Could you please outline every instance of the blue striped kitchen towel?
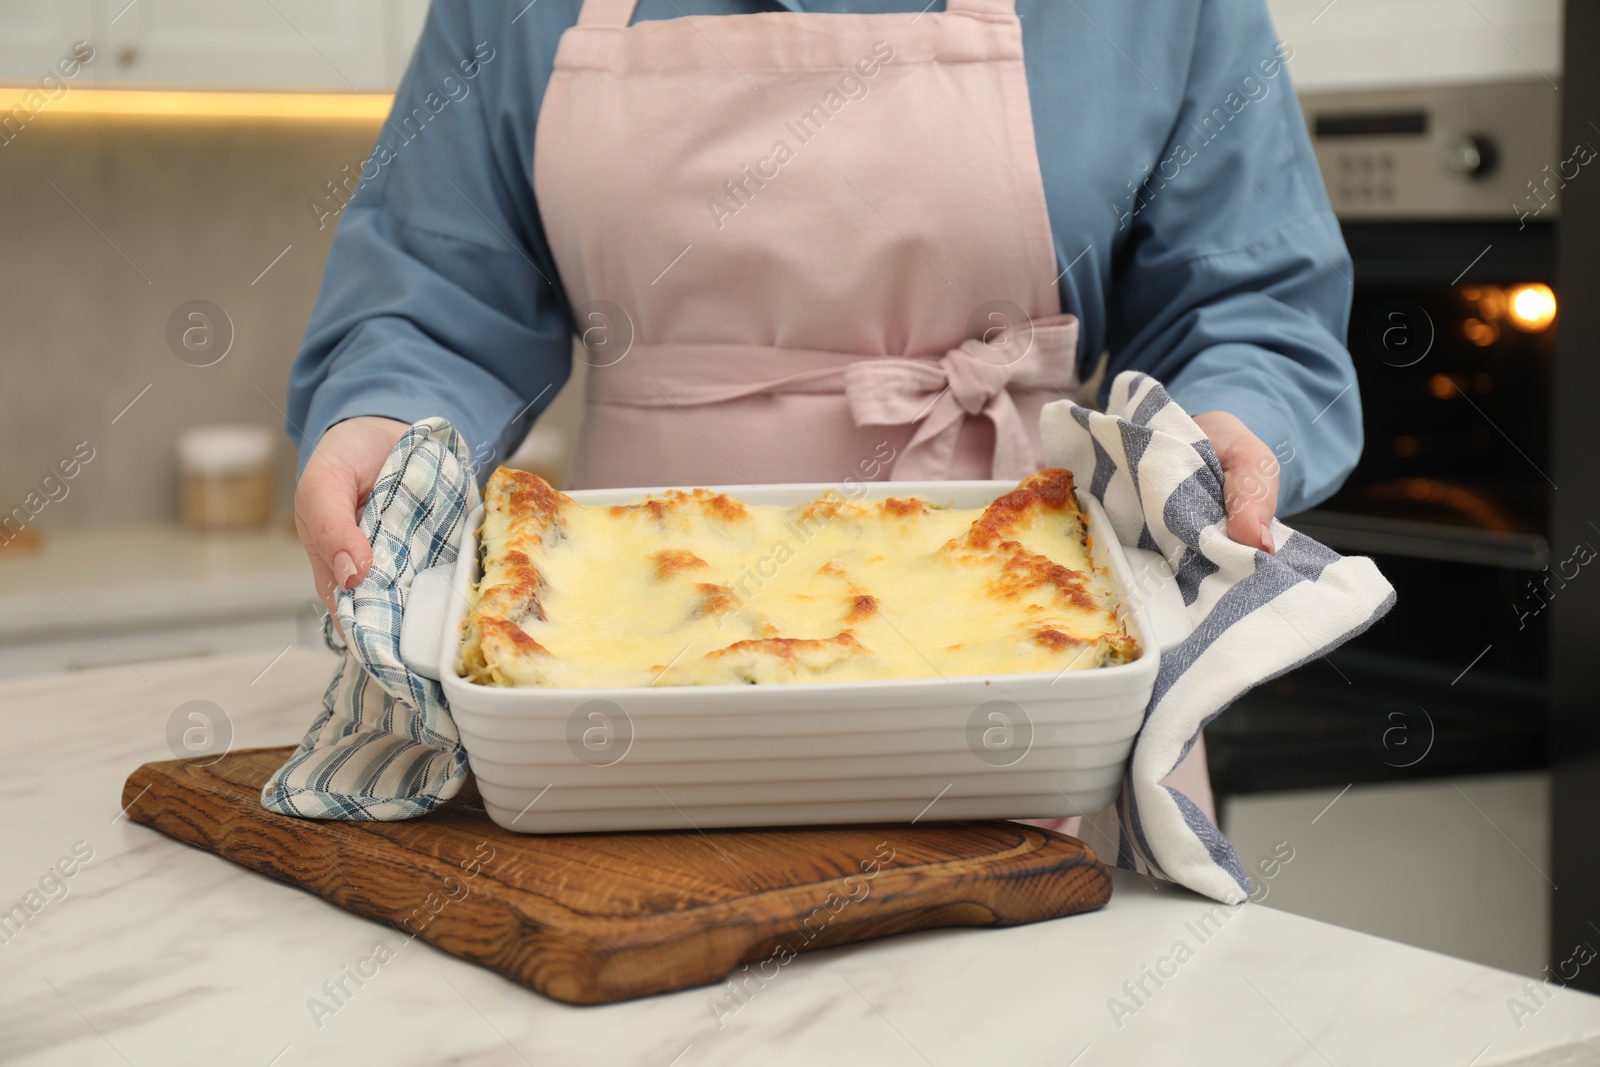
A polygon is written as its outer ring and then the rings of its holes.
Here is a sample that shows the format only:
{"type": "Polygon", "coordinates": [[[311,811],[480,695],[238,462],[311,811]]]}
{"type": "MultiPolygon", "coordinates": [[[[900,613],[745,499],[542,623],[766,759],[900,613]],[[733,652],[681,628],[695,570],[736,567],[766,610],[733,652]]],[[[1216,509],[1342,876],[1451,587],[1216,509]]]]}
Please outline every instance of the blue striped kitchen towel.
{"type": "Polygon", "coordinates": [[[339,622],[349,642],[341,641],[326,617],[323,634],[331,649],[344,655],[324,696],[322,709],[292,757],[264,785],[261,802],[271,811],[307,818],[390,821],[423,816],[456,794],[467,776],[467,758],[438,682],[411,673],[400,659],[400,624],[412,580],[419,570],[455,560],[460,529],[479,499],[467,446],[448,422],[437,417],[414,424],[394,446],[368,498],[359,525],[373,546],[373,566],[354,590],[341,591],[336,599],[339,622]]]}
{"type": "Polygon", "coordinates": [[[1367,629],[1396,603],[1394,590],[1369,558],[1342,556],[1275,520],[1272,525],[1273,555],[1240,545],[1227,537],[1222,468],[1207,436],[1154,379],[1134,371],[1115,377],[1106,414],[1064,400],[1045,406],[1040,418],[1046,463],[1072,470],[1104,507],[1120,542],[1157,551],[1168,561],[1194,628],[1185,641],[1163,654],[1153,692],[1114,807],[1087,817],[1101,840],[1117,841],[1116,865],[1167,879],[1227,904],[1243,902],[1251,888],[1232,845],[1188,797],[1161,782],[1192,748],[1203,727],[1247,690],[1330,651],[1367,629]]]}

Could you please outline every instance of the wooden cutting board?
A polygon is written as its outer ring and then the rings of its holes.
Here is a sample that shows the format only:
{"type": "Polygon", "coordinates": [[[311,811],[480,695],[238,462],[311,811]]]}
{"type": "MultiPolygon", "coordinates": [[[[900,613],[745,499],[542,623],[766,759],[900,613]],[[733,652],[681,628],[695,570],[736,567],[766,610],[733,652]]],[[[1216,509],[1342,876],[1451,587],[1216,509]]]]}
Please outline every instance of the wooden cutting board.
{"type": "Polygon", "coordinates": [[[734,979],[746,987],[776,973],[790,954],[930,927],[1018,925],[1101,908],[1112,893],[1108,872],[1089,848],[1077,839],[1017,823],[997,822],[535,836],[502,830],[487,818],[471,781],[457,797],[424,819],[388,823],[303,820],[271,813],[258,802],[261,786],[293,751],[286,747],[238,751],[204,767],[186,759],[145,764],[127,778],[122,799],[132,819],[258,872],[300,886],[358,915],[376,919],[555,999],[574,1004],[599,1004],[734,979]]]}

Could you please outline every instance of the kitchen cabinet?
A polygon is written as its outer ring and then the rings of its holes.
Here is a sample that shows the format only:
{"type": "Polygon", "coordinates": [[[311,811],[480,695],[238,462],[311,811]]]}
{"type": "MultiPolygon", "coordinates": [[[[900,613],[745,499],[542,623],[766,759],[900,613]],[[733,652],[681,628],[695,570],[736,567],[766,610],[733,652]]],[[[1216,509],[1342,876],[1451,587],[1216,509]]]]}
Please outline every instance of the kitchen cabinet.
{"type": "MultiPolygon", "coordinates": [[[[70,53],[75,42],[91,39],[91,0],[54,0],[46,4],[34,0],[0,0],[0,84],[35,87],[60,59],[70,53]]],[[[5,107],[8,111],[14,101],[8,98],[5,107]]],[[[87,75],[90,68],[86,67],[78,80],[87,75]]]]}
{"type": "Polygon", "coordinates": [[[143,673],[160,661],[248,652],[259,660],[258,671],[288,646],[322,650],[320,603],[313,598],[310,568],[297,539],[282,528],[207,537],[167,523],[83,527],[46,531],[40,547],[32,552],[9,549],[0,553],[0,678],[111,667],[143,673]]]}
{"type": "Polygon", "coordinates": [[[98,53],[76,84],[104,88],[218,88],[264,90],[384,91],[395,87],[409,60],[427,10],[427,0],[73,0],[44,4],[31,0],[0,0],[0,83],[30,84],[76,40],[88,40],[98,53]]]}
{"type": "Polygon", "coordinates": [[[142,670],[147,665],[167,660],[205,658],[256,650],[264,669],[274,654],[292,646],[315,651],[323,647],[317,619],[309,609],[298,613],[279,612],[252,619],[219,620],[206,625],[150,626],[123,631],[88,632],[33,641],[0,643],[0,678],[55,672],[74,672],[109,666],[142,670]]]}
{"type": "MultiPolygon", "coordinates": [[[[0,0],[0,84],[33,84],[76,40],[89,40],[100,53],[79,84],[100,86],[275,89],[382,90],[393,88],[404,71],[426,14],[428,0],[48,0],[0,0]]],[[[1269,0],[1277,30],[1296,50],[1290,67],[1297,87],[1329,89],[1522,78],[1537,74],[1559,81],[1562,0],[1406,0],[1269,0]]]]}
{"type": "Polygon", "coordinates": [[[408,65],[424,24],[430,4],[428,0],[384,0],[385,53],[387,57],[387,85],[396,86],[408,65]]]}
{"type": "Polygon", "coordinates": [[[101,51],[96,72],[102,86],[110,80],[131,87],[162,86],[245,86],[263,88],[323,87],[350,90],[375,90],[388,84],[382,0],[224,0],[139,0],[107,18],[105,12],[126,0],[97,4],[96,45],[101,51]]]}
{"type": "Polygon", "coordinates": [[[1295,88],[1332,90],[1426,84],[1470,83],[1543,77],[1560,83],[1563,0],[1274,0],[1268,1],[1278,35],[1295,49],[1288,65],[1295,88]]]}
{"type": "Polygon", "coordinates": [[[1284,876],[1273,882],[1267,904],[1295,914],[1526,975],[1540,975],[1547,961],[1551,907],[1545,875],[1550,872],[1550,777],[1547,771],[1478,775],[1233,796],[1224,800],[1222,828],[1241,855],[1265,855],[1277,841],[1289,840],[1297,856],[1284,876]],[[1377,882],[1375,871],[1403,872],[1377,882]]]}

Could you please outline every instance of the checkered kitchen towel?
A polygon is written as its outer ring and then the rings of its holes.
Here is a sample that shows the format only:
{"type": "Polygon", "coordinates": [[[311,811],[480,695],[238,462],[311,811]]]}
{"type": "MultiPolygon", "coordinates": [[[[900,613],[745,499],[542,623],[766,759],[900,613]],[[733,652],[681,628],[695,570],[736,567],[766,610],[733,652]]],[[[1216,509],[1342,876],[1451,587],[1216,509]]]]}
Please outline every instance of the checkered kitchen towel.
{"type": "Polygon", "coordinates": [[[435,418],[414,424],[393,448],[373,488],[359,524],[373,546],[373,566],[355,589],[337,594],[338,621],[350,643],[340,641],[329,619],[324,618],[324,638],[343,658],[323,698],[323,708],[292,757],[265,783],[261,802],[271,811],[308,818],[391,821],[426,815],[458,792],[467,774],[466,754],[438,683],[410,672],[399,655],[402,611],[415,573],[428,567],[454,561],[461,526],[478,501],[467,445],[444,419],[435,418]]]}
{"type": "Polygon", "coordinates": [[[1277,521],[1272,524],[1274,555],[1248,548],[1227,538],[1221,466],[1206,435],[1152,377],[1126,371],[1115,378],[1104,415],[1066,401],[1051,403],[1041,413],[1041,427],[1046,463],[1073,470],[1104,507],[1120,542],[1160,552],[1171,566],[1194,628],[1190,636],[1162,657],[1156,683],[1114,808],[1087,817],[1105,840],[1118,842],[1117,866],[1160,876],[1227,904],[1243,902],[1250,890],[1246,875],[1230,843],[1185,795],[1160,783],[1192,748],[1203,727],[1246,690],[1330,651],[1365,630],[1395,604],[1395,591],[1368,558],[1342,556],[1277,521]]]}

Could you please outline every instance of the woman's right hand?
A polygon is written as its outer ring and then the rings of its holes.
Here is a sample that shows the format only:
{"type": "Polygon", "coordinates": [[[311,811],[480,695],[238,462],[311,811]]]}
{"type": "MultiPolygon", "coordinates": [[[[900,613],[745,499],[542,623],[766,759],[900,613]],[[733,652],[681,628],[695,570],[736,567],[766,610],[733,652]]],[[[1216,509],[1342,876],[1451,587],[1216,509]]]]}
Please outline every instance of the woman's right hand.
{"type": "Polygon", "coordinates": [[[335,606],[335,590],[353,588],[365,575],[373,560],[370,545],[356,523],[378,475],[394,445],[409,428],[408,423],[384,417],[364,416],[341,421],[330,427],[317,444],[298,481],[294,510],[297,529],[311,563],[317,594],[333,616],[335,628],[339,629],[335,606]]]}

